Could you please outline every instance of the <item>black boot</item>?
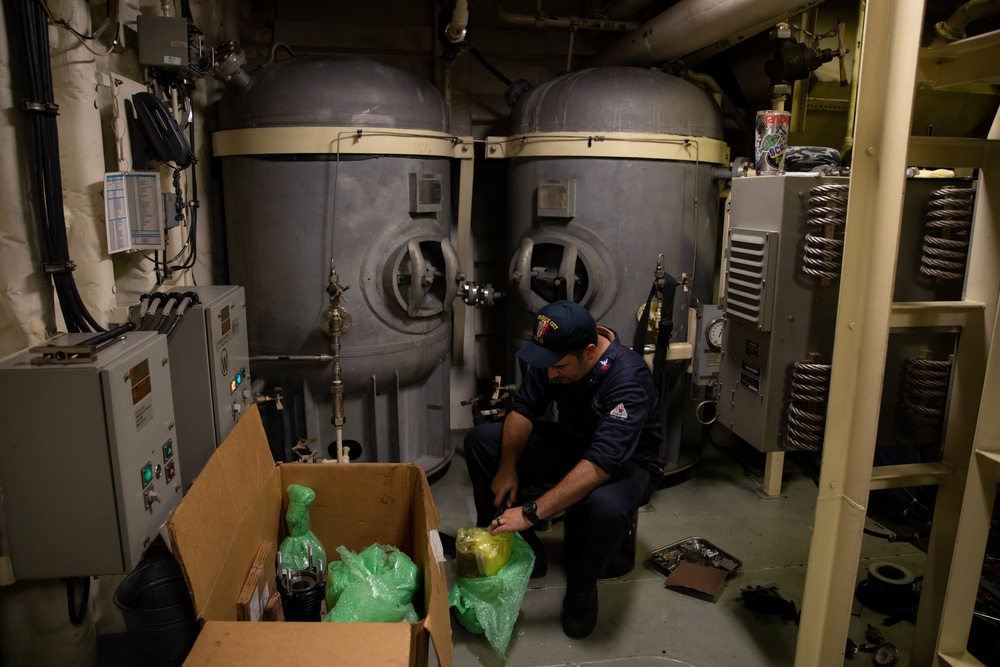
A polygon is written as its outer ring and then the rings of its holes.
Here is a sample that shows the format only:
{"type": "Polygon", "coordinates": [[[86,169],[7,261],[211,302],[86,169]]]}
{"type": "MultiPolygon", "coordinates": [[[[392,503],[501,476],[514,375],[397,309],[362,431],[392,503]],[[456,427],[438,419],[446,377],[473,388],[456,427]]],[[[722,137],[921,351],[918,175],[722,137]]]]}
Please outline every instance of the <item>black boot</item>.
{"type": "Polygon", "coordinates": [[[564,598],[561,621],[564,632],[570,638],[581,639],[590,635],[596,626],[598,611],[598,591],[595,583],[591,588],[576,590],[568,588],[564,598]]]}

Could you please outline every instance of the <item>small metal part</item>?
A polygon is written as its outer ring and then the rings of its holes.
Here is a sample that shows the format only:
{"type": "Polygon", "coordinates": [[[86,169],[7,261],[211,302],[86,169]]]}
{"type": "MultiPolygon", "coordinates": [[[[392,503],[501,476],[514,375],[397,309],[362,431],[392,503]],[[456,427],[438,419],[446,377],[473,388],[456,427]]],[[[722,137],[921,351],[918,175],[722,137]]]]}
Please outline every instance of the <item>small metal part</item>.
{"type": "Polygon", "coordinates": [[[493,306],[497,298],[501,298],[502,294],[496,293],[490,283],[481,284],[469,281],[461,283],[460,293],[460,297],[464,303],[470,306],[493,306]]]}

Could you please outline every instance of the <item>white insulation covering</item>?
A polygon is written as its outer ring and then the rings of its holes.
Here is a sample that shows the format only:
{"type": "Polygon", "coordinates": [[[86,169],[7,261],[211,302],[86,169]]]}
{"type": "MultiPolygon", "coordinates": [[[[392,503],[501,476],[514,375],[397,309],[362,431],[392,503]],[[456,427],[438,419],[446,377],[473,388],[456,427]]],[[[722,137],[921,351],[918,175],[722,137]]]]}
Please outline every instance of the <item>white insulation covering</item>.
{"type": "Polygon", "coordinates": [[[634,31],[626,35],[592,59],[591,65],[629,65],[642,66],[655,65],[686,56],[751,26],[772,24],[789,18],[820,4],[821,0],[681,0],[634,31]]]}
{"type": "MultiPolygon", "coordinates": [[[[106,325],[115,305],[113,267],[107,252],[103,197],[104,155],[101,133],[101,120],[97,102],[98,92],[97,57],[89,51],[69,31],[49,26],[53,86],[56,102],[61,110],[58,119],[60,159],[62,175],[64,205],[70,256],[77,266],[74,277],[84,303],[99,324],[106,325]]],[[[53,14],[64,18],[81,33],[90,33],[89,7],[83,0],[50,0],[49,7],[53,14]]]]}

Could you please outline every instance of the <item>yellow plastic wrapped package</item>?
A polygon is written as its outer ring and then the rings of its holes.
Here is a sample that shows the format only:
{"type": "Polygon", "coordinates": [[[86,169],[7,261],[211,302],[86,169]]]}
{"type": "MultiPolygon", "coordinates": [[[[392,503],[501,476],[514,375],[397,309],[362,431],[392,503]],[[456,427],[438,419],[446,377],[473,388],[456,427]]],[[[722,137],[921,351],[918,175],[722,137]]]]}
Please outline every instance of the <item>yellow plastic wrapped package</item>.
{"type": "Polygon", "coordinates": [[[456,536],[456,575],[463,578],[492,576],[499,572],[507,563],[511,555],[511,533],[505,533],[495,536],[491,535],[487,528],[476,527],[467,529],[458,529],[456,536]]]}

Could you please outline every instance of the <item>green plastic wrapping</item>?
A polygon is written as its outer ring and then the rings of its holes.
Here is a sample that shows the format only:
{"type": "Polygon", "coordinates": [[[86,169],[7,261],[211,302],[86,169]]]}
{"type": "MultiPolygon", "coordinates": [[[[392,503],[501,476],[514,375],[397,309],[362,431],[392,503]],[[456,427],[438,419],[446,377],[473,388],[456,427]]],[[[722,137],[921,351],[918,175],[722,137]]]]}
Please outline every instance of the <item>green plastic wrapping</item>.
{"type": "Polygon", "coordinates": [[[318,572],[323,572],[326,566],[327,560],[325,549],[310,528],[309,507],[315,499],[315,493],[311,488],[296,484],[290,484],[286,490],[289,502],[285,517],[289,535],[282,542],[279,548],[284,568],[290,570],[304,570],[315,564],[318,572]],[[313,563],[309,562],[308,549],[312,546],[313,563]]]}
{"type": "Polygon", "coordinates": [[[417,622],[419,618],[412,603],[413,597],[421,582],[421,571],[406,554],[394,547],[375,543],[357,554],[342,546],[336,548],[342,559],[328,564],[326,598],[328,612],[323,620],[330,622],[417,622]]]}
{"type": "Polygon", "coordinates": [[[461,625],[474,634],[483,634],[497,653],[504,656],[526,591],[535,559],[534,553],[519,533],[513,533],[511,541],[511,555],[505,566],[496,575],[481,577],[458,577],[449,592],[449,606],[456,608],[456,615],[461,625]]]}

